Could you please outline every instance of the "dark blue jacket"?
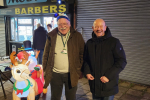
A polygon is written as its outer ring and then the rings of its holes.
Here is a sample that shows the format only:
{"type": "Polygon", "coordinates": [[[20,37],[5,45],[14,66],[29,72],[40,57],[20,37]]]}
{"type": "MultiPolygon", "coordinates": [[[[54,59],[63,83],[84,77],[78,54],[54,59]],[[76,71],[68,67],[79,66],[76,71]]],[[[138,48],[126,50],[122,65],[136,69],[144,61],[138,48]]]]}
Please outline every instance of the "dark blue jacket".
{"type": "Polygon", "coordinates": [[[39,27],[34,31],[33,38],[33,48],[34,50],[38,49],[39,50],[44,49],[46,41],[47,36],[47,32],[44,27],[41,26],[39,27]]]}
{"type": "Polygon", "coordinates": [[[95,94],[95,96],[102,97],[114,95],[118,93],[118,85],[119,73],[124,69],[127,62],[126,63],[126,58],[125,53],[122,46],[120,42],[117,38],[112,37],[111,33],[108,27],[107,28],[105,32],[105,35],[102,37],[97,38],[94,32],[92,34],[92,38],[87,41],[85,49],[84,60],[85,61],[84,64],[83,71],[84,75],[88,74],[92,74],[93,75],[95,79],[89,81],[90,89],[93,94],[95,94]],[[106,76],[109,80],[110,81],[106,83],[102,83],[99,78],[103,76],[106,76]]]}

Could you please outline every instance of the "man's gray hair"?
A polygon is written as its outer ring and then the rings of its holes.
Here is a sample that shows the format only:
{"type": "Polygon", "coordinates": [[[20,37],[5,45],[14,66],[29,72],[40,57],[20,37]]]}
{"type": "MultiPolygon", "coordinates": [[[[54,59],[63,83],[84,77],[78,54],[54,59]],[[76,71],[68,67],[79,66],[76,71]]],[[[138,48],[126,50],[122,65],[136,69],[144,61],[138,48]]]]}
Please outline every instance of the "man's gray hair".
{"type": "Polygon", "coordinates": [[[41,26],[41,24],[39,22],[37,25],[37,28],[41,26]]]}

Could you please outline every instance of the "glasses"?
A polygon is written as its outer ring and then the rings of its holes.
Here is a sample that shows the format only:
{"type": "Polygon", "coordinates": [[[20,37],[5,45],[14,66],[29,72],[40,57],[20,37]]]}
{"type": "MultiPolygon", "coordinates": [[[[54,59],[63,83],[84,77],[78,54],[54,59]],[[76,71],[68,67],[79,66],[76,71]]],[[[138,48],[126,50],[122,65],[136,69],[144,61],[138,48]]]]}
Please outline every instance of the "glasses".
{"type": "Polygon", "coordinates": [[[69,24],[67,23],[62,23],[58,24],[58,26],[65,26],[69,24]]]}

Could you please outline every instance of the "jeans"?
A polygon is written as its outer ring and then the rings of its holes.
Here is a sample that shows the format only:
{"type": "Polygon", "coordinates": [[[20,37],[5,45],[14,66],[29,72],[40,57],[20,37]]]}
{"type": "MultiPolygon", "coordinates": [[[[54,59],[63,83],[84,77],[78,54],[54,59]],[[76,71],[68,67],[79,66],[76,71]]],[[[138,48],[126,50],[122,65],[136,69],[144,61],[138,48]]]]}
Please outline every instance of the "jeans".
{"type": "Polygon", "coordinates": [[[43,49],[39,49],[40,51],[39,55],[38,56],[38,64],[42,64],[43,52],[45,51],[43,49]]]}
{"type": "Polygon", "coordinates": [[[93,100],[113,100],[114,99],[114,95],[106,97],[96,97],[96,96],[92,94],[93,100]]]}

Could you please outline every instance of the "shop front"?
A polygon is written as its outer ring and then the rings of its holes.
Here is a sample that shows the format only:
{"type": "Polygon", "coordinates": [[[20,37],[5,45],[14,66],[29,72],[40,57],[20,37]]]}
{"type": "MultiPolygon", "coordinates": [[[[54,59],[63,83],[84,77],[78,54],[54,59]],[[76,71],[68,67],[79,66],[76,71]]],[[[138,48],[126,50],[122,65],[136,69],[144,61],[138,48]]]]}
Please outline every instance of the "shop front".
{"type": "MultiPolygon", "coordinates": [[[[73,7],[74,1],[72,0],[73,1],[63,0],[59,0],[61,2],[58,2],[58,0],[5,0],[4,1],[4,3],[6,8],[2,9],[0,9],[0,17],[1,15],[3,20],[4,18],[5,24],[4,22],[5,28],[6,49],[5,53],[4,51],[2,52],[8,55],[13,51],[19,52],[19,49],[17,49],[23,47],[23,41],[30,40],[32,44],[33,38],[33,33],[36,28],[37,30],[37,24],[40,23],[47,31],[47,24],[51,24],[53,29],[57,27],[57,21],[55,17],[54,19],[54,14],[57,13],[63,13],[67,14],[71,22],[71,25],[73,25],[73,13],[74,5],[73,7]]],[[[4,38],[5,37],[0,37],[0,38],[4,38]]]]}

